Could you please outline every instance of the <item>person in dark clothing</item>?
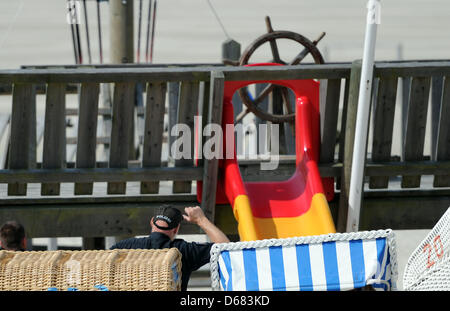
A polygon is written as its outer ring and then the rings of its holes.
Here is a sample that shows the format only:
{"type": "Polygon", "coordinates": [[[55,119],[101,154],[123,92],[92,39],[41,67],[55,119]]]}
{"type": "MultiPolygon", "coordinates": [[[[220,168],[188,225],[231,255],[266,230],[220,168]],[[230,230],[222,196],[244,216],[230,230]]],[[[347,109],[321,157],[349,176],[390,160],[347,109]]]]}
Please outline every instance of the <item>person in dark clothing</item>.
{"type": "Polygon", "coordinates": [[[1,227],[0,232],[0,250],[25,251],[26,247],[25,229],[24,229],[23,225],[15,221],[8,221],[1,227]]]}
{"type": "Polygon", "coordinates": [[[182,267],[181,290],[186,291],[191,273],[210,261],[210,249],[214,243],[226,243],[230,241],[225,234],[211,222],[207,218],[199,206],[193,207],[187,207],[184,209],[185,215],[182,215],[178,209],[166,206],[157,209],[155,216],[150,220],[151,229],[151,233],[148,237],[124,239],[114,245],[109,249],[152,249],[177,248],[182,255],[182,267]],[[212,243],[206,243],[188,242],[182,239],[175,238],[179,230],[182,218],[188,222],[198,225],[207,235],[212,243]]]}

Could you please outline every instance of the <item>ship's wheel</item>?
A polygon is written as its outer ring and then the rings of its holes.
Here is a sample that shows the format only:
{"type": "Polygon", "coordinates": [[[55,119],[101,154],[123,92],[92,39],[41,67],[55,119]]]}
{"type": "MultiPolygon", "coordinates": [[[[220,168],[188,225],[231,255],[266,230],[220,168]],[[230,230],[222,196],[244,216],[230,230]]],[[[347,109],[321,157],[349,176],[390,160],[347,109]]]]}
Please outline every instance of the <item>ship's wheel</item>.
{"type": "MultiPolygon", "coordinates": [[[[251,57],[255,54],[255,51],[266,43],[270,44],[270,48],[273,58],[270,62],[285,65],[298,65],[310,54],[315,64],[323,64],[324,60],[320,52],[316,46],[319,41],[324,37],[325,33],[322,33],[315,41],[311,41],[307,38],[297,33],[289,31],[273,31],[270,19],[267,15],[266,19],[267,33],[259,37],[248,46],[241,56],[238,65],[243,66],[250,64],[251,57]],[[281,59],[277,40],[286,39],[292,41],[301,45],[301,52],[288,62],[281,59]]],[[[281,123],[286,122],[293,124],[295,117],[295,113],[290,102],[288,89],[285,87],[269,84],[260,92],[256,98],[252,98],[247,87],[241,88],[238,92],[247,109],[245,110],[236,117],[235,123],[240,122],[244,116],[251,112],[261,119],[275,123],[281,123]],[[273,92],[275,88],[279,88],[283,101],[283,105],[285,109],[280,109],[285,113],[281,114],[276,114],[262,109],[259,105],[269,94],[273,92]]]]}

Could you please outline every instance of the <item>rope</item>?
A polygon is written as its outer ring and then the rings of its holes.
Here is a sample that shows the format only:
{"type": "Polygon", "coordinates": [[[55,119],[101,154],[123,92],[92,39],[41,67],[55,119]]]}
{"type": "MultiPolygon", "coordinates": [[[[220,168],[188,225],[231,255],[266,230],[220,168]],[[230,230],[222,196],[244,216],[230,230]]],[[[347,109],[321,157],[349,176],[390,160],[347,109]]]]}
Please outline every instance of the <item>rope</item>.
{"type": "Polygon", "coordinates": [[[87,9],[86,0],[83,0],[83,7],[85,23],[86,37],[88,53],[89,64],[93,63],[92,62],[91,52],[90,41],[89,31],[88,16],[87,9]]]}
{"type": "Polygon", "coordinates": [[[102,41],[101,22],[101,17],[100,4],[100,0],[97,0],[97,17],[98,29],[99,47],[99,54],[100,64],[104,63],[103,62],[103,56],[102,41]]]}
{"type": "Polygon", "coordinates": [[[341,233],[334,233],[321,235],[297,237],[281,239],[270,239],[251,241],[226,243],[214,244],[211,249],[210,267],[212,286],[213,290],[219,290],[219,284],[218,261],[221,252],[226,250],[230,251],[257,248],[266,248],[276,246],[292,246],[302,244],[317,244],[332,241],[370,240],[380,238],[386,238],[386,240],[391,257],[392,290],[397,288],[395,282],[398,274],[396,257],[397,259],[395,236],[394,232],[390,229],[378,230],[341,233]]]}
{"type": "Polygon", "coordinates": [[[19,15],[22,10],[24,5],[24,1],[22,0],[21,1],[18,7],[12,20],[9,24],[5,34],[0,42],[0,48],[4,47],[3,46],[3,45],[9,36],[10,33],[19,15]]]}
{"type": "Polygon", "coordinates": [[[223,24],[216,11],[212,5],[210,1],[211,0],[207,0],[207,2],[211,10],[215,16],[215,17],[222,29],[224,33],[227,38],[227,39],[231,39],[231,38],[227,32],[223,24]]]}
{"type": "Polygon", "coordinates": [[[150,35],[151,23],[152,5],[152,0],[149,0],[148,12],[147,23],[146,43],[145,45],[146,49],[145,52],[146,58],[146,62],[148,62],[149,58],[149,47],[150,35]]]}
{"type": "Polygon", "coordinates": [[[143,0],[139,0],[138,20],[138,33],[137,38],[138,36],[137,47],[137,63],[140,63],[140,54],[141,36],[141,32],[142,18],[143,0]]]}
{"type": "Polygon", "coordinates": [[[152,22],[152,28],[150,44],[150,49],[149,62],[152,63],[153,63],[153,52],[154,40],[155,32],[156,18],[157,0],[154,0],[152,22]]]}

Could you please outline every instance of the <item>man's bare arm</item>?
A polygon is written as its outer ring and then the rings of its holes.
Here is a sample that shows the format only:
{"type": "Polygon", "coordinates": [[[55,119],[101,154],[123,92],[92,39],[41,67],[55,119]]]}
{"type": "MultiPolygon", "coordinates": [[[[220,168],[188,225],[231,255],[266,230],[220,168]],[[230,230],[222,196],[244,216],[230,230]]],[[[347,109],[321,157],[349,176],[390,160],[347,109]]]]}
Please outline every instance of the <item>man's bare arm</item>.
{"type": "Polygon", "coordinates": [[[216,243],[226,243],[230,242],[227,236],[205,216],[202,210],[199,206],[194,207],[186,207],[185,210],[186,215],[183,215],[183,218],[187,221],[191,223],[197,224],[207,235],[211,241],[211,242],[216,243]]]}

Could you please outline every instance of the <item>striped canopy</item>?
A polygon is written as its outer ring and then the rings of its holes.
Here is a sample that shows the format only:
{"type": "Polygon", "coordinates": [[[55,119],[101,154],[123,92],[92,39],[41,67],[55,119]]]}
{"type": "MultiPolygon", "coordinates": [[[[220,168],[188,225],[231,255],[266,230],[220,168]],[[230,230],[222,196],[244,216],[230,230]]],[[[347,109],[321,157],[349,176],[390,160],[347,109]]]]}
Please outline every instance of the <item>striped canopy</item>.
{"type": "Polygon", "coordinates": [[[286,290],[303,291],[332,290],[349,290],[371,285],[378,290],[389,290],[394,289],[397,275],[396,268],[396,257],[393,251],[394,238],[391,230],[383,230],[341,234],[333,234],[285,239],[278,239],[222,244],[215,245],[212,250],[211,265],[211,273],[213,289],[220,290],[254,291],[263,290],[277,291],[286,290]]]}

